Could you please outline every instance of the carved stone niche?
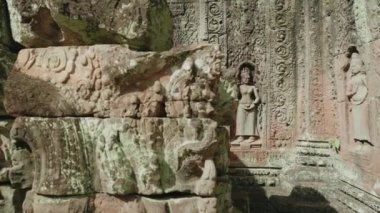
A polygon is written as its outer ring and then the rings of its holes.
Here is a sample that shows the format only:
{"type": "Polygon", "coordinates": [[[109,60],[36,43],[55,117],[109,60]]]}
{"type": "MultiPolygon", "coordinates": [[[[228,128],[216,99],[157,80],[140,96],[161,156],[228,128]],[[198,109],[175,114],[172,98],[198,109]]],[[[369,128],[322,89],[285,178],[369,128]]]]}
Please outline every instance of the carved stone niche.
{"type": "Polygon", "coordinates": [[[5,86],[5,97],[4,104],[8,113],[14,116],[57,117],[66,116],[125,117],[137,118],[142,117],[209,117],[213,114],[217,88],[220,72],[221,55],[217,46],[209,45],[183,47],[164,52],[136,52],[123,45],[97,45],[93,46],[69,47],[54,47],[35,49],[27,49],[20,51],[17,60],[5,86]]]}
{"type": "Polygon", "coordinates": [[[203,118],[144,118],[140,119],[126,118],[36,118],[18,117],[12,129],[12,139],[25,141],[33,153],[34,167],[33,191],[39,195],[50,196],[84,195],[96,192],[117,195],[137,194],[142,195],[152,195],[165,194],[174,192],[178,193],[212,197],[216,197],[217,178],[226,174],[228,163],[227,151],[228,137],[225,128],[217,128],[217,123],[211,119],[203,118]]]}
{"type": "Polygon", "coordinates": [[[259,134],[259,118],[258,114],[259,112],[260,98],[258,90],[256,83],[255,68],[253,64],[248,62],[243,62],[239,67],[236,74],[235,98],[237,102],[236,123],[236,128],[235,135],[238,138],[231,143],[233,149],[243,149],[248,150],[254,148],[260,148],[262,144],[259,134]]]}

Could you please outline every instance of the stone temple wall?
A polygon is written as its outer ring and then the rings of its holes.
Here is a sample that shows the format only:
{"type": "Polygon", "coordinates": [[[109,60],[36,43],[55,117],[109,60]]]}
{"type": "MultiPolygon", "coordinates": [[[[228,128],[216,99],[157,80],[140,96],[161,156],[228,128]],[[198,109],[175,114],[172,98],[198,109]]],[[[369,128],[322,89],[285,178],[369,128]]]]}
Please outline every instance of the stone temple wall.
{"type": "MultiPolygon", "coordinates": [[[[168,1],[174,17],[174,45],[206,42],[219,44],[225,56],[222,81],[223,85],[220,106],[220,122],[230,127],[231,142],[235,140],[235,132],[238,121],[235,116],[237,105],[234,93],[237,82],[235,77],[243,63],[253,63],[255,83],[260,97],[257,115],[259,141],[252,144],[242,144],[236,148],[232,142],[230,157],[230,170],[232,181],[236,180],[236,185],[262,185],[278,185],[288,187],[287,196],[296,185],[305,186],[320,181],[319,176],[327,176],[323,182],[334,185],[332,192],[320,191],[333,197],[334,202],[356,209],[350,203],[364,190],[368,199],[378,201],[374,196],[379,196],[378,179],[380,172],[378,165],[379,146],[377,146],[377,99],[378,65],[377,50],[379,1],[299,1],[295,0],[283,1],[174,1],[168,1]],[[367,92],[358,112],[354,103],[347,93],[355,79],[349,68],[352,60],[348,48],[355,46],[358,53],[353,57],[362,59],[364,64],[360,71],[363,87],[367,92]],[[368,132],[369,140],[355,139],[355,133],[368,132]],[[335,148],[337,152],[327,153],[316,148],[335,148]],[[299,172],[309,167],[318,171],[299,172]],[[338,190],[349,185],[348,190],[338,190]],[[347,199],[339,198],[349,194],[347,199]],[[287,173],[294,172],[300,176],[295,178],[294,173],[287,173]],[[248,168],[244,173],[241,168],[248,168]],[[337,196],[339,201],[334,201],[337,196]]],[[[273,190],[266,187],[259,187],[253,195],[250,204],[247,204],[247,196],[238,188],[236,197],[243,193],[242,202],[256,210],[264,203],[255,199],[260,190],[268,194],[264,197],[269,198],[273,190]]]]}
{"type": "Polygon", "coordinates": [[[380,0],[110,0],[80,1],[0,0],[0,50],[1,114],[0,193],[0,211],[13,212],[222,212],[380,212],[380,113],[379,109],[380,51],[380,0]]]}

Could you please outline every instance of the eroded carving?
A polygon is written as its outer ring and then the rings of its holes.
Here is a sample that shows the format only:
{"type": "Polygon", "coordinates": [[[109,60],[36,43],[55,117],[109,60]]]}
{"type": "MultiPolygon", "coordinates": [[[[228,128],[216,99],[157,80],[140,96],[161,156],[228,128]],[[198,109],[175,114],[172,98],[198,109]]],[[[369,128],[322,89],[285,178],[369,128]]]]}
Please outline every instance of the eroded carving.
{"type": "Polygon", "coordinates": [[[131,51],[126,47],[120,45],[106,46],[99,45],[88,47],[51,47],[43,49],[25,50],[21,51],[13,71],[6,86],[5,106],[10,114],[17,115],[50,116],[48,117],[65,116],[128,117],[162,117],[166,115],[170,117],[210,117],[214,109],[215,96],[220,75],[221,63],[221,54],[217,47],[207,45],[184,48],[180,50],[157,53],[151,52],[147,53],[131,51]],[[142,74],[143,84],[135,79],[142,74]],[[165,102],[166,112],[162,109],[165,102]],[[161,80],[154,85],[157,78],[161,80]]]}
{"type": "MultiPolygon", "coordinates": [[[[190,119],[182,118],[143,118],[139,119],[125,118],[110,118],[106,119],[90,118],[66,118],[54,119],[32,118],[16,118],[12,138],[26,142],[31,149],[35,166],[33,190],[40,195],[77,195],[95,192],[102,192],[112,194],[132,194],[137,193],[147,195],[161,194],[173,192],[185,193],[189,192],[204,196],[211,196],[215,195],[217,169],[224,171],[226,164],[215,163],[226,139],[219,141],[216,122],[209,119],[194,118],[190,119]]],[[[27,168],[34,168],[30,164],[27,168]]]]}
{"type": "Polygon", "coordinates": [[[369,119],[368,102],[367,98],[368,94],[368,89],[366,77],[363,66],[364,64],[355,46],[348,49],[347,57],[350,59],[347,65],[345,70],[348,70],[350,76],[347,82],[346,90],[346,94],[351,104],[351,112],[352,120],[351,118],[352,125],[353,137],[356,142],[366,143],[371,143],[369,128],[369,119]]]}
{"type": "Polygon", "coordinates": [[[144,117],[164,117],[166,116],[165,107],[165,98],[162,85],[159,81],[155,81],[154,84],[150,90],[149,89],[145,95],[144,93],[144,100],[143,100],[141,116],[144,117]]]}

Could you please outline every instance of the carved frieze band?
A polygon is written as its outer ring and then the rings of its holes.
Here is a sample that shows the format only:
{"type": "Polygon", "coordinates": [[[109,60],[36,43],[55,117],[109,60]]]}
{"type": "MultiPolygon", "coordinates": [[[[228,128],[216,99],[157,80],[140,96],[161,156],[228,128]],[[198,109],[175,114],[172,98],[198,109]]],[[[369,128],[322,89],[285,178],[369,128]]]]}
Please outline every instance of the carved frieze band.
{"type": "Polygon", "coordinates": [[[274,187],[278,185],[280,181],[278,176],[280,175],[281,169],[282,168],[230,168],[229,173],[232,183],[235,184],[242,186],[263,186],[263,187],[267,186],[274,187]]]}

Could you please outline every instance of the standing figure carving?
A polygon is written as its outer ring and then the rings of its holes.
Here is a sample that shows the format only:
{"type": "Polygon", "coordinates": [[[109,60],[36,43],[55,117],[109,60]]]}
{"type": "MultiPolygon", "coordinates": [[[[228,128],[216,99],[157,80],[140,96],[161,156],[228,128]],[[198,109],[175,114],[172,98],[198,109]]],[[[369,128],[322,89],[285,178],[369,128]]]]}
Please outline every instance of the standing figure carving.
{"type": "Polygon", "coordinates": [[[236,135],[238,138],[233,142],[233,145],[239,144],[245,140],[248,142],[255,142],[259,138],[258,129],[257,117],[258,111],[258,105],[260,101],[258,91],[255,85],[254,76],[254,66],[249,63],[243,63],[239,68],[237,75],[237,83],[236,94],[238,102],[237,112],[236,117],[236,135]]]}
{"type": "Polygon", "coordinates": [[[350,47],[346,56],[349,58],[348,63],[346,66],[345,71],[349,71],[350,76],[347,82],[346,95],[351,104],[352,128],[352,132],[355,142],[370,143],[369,122],[368,95],[368,89],[367,85],[366,76],[363,69],[364,64],[356,48],[357,47],[350,47]]]}
{"type": "Polygon", "coordinates": [[[155,81],[153,86],[145,93],[143,102],[142,107],[141,117],[165,117],[165,97],[163,93],[163,88],[160,82],[159,81],[155,81]]]}
{"type": "Polygon", "coordinates": [[[164,104],[166,104],[166,109],[167,117],[191,117],[190,98],[190,85],[195,79],[194,61],[191,57],[187,57],[183,63],[180,69],[176,70],[171,77],[168,88],[168,94],[169,92],[168,101],[164,104]]]}

